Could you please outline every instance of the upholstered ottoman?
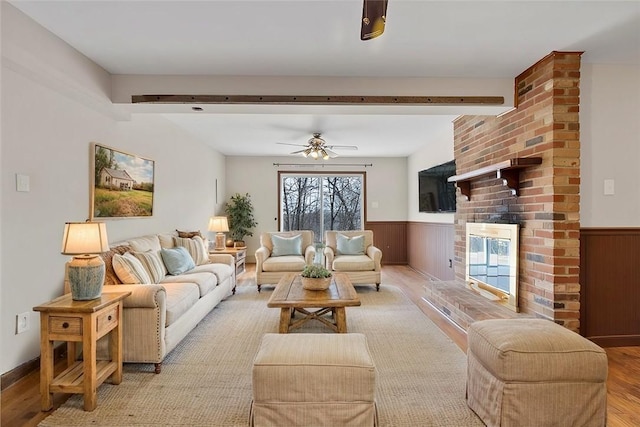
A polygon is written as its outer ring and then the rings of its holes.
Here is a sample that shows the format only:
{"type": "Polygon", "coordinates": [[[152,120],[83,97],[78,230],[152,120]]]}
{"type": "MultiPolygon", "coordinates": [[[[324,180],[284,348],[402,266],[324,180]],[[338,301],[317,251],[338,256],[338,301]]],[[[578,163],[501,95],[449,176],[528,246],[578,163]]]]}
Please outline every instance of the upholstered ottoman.
{"type": "Polygon", "coordinates": [[[497,319],[473,322],[468,329],[468,352],[467,404],[489,426],[604,426],[606,422],[606,398],[607,356],[603,349],[577,334],[548,320],[538,319],[497,319]]]}
{"type": "Polygon", "coordinates": [[[365,335],[361,334],[265,334],[253,364],[253,400],[251,410],[251,426],[377,426],[375,398],[375,386],[376,370],[369,351],[365,335]]]}

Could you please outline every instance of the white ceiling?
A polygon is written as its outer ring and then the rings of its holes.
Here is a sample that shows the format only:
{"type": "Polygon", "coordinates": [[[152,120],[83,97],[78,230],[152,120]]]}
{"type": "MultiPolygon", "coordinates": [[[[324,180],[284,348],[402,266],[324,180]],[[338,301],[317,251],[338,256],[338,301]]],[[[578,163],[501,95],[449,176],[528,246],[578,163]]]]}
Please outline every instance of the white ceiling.
{"type": "MultiPolygon", "coordinates": [[[[9,0],[13,5],[113,74],[303,76],[512,78],[552,51],[584,51],[583,63],[640,64],[640,1],[457,1],[389,0],[385,33],[379,38],[364,42],[359,39],[362,0],[152,1],[41,1],[9,0]]],[[[447,133],[455,114],[430,115],[368,114],[343,114],[328,112],[321,114],[249,114],[241,112],[222,115],[202,113],[180,114],[163,113],[169,120],[193,133],[226,155],[282,155],[296,148],[275,144],[281,142],[304,144],[314,131],[322,132],[328,144],[358,145],[359,151],[341,152],[345,156],[406,156],[422,148],[432,133],[447,133]]]]}

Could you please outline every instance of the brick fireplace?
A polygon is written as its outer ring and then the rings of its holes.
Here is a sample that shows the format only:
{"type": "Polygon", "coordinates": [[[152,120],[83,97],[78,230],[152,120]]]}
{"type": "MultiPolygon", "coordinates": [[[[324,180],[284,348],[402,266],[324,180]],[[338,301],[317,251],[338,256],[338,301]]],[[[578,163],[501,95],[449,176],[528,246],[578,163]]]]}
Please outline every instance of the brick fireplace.
{"type": "Polygon", "coordinates": [[[457,282],[465,280],[465,230],[467,222],[493,222],[516,223],[520,225],[519,273],[519,306],[522,313],[550,319],[574,331],[579,331],[580,306],[579,263],[580,140],[579,115],[580,52],[553,52],[515,78],[516,108],[498,117],[488,116],[462,116],[454,122],[454,149],[458,175],[475,171],[514,158],[542,157],[542,163],[519,170],[519,196],[515,195],[495,174],[478,176],[471,180],[469,200],[458,192],[457,209],[455,216],[454,268],[457,282]]]}

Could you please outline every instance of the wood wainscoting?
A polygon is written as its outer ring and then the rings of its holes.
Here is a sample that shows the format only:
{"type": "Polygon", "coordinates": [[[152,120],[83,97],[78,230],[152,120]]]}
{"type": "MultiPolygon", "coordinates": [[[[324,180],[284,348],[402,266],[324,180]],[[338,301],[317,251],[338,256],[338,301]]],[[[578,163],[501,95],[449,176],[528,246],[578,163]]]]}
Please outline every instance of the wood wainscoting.
{"type": "Polygon", "coordinates": [[[374,245],[382,250],[383,255],[382,260],[382,265],[405,265],[408,263],[407,252],[407,221],[367,221],[365,224],[365,229],[373,231],[374,239],[374,245]]]}
{"type": "Polygon", "coordinates": [[[409,266],[422,273],[437,279],[445,281],[455,279],[455,273],[453,264],[454,256],[454,250],[455,230],[453,224],[441,223],[408,222],[407,234],[408,260],[409,266]]]}
{"type": "Polygon", "coordinates": [[[581,334],[603,347],[640,345],[640,228],[581,228],[580,233],[580,281],[581,285],[580,300],[580,328],[581,334]]]}

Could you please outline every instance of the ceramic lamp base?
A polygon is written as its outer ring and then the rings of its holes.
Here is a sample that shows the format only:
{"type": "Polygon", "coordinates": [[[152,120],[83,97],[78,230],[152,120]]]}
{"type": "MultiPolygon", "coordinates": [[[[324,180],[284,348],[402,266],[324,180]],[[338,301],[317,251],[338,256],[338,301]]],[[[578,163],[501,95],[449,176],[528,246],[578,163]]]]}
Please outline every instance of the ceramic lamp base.
{"type": "Polygon", "coordinates": [[[224,250],[225,248],[225,234],[220,232],[215,234],[215,250],[224,250]]]}
{"type": "Polygon", "coordinates": [[[68,277],[73,300],[90,300],[100,298],[104,282],[105,272],[105,266],[104,262],[100,256],[84,256],[82,257],[74,257],[71,261],[67,263],[68,277]]]}

